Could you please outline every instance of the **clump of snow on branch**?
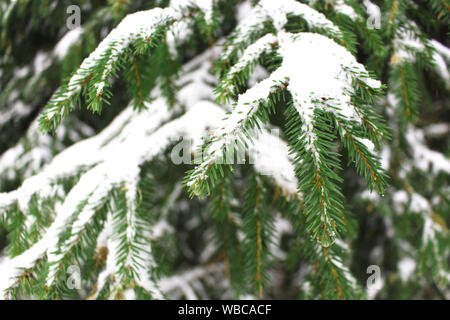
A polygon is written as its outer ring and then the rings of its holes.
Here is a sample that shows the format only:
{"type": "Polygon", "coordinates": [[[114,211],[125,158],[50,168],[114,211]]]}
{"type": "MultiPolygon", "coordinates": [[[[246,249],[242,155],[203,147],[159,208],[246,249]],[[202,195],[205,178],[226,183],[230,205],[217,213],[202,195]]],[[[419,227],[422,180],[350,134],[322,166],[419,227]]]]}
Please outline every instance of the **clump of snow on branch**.
{"type": "MultiPolygon", "coordinates": [[[[215,133],[217,137],[208,150],[211,158],[201,164],[192,175],[193,179],[189,181],[189,185],[206,178],[206,171],[210,164],[221,155],[221,150],[228,144],[237,138],[236,133],[244,128],[245,120],[252,117],[257,110],[260,103],[266,101],[271,93],[288,83],[288,88],[294,99],[294,103],[302,118],[305,128],[308,132],[309,147],[313,148],[314,137],[311,124],[314,108],[318,107],[335,114],[348,121],[362,122],[351,101],[353,92],[352,81],[356,78],[370,87],[376,89],[381,88],[381,83],[371,78],[363,65],[359,64],[351,53],[327,37],[313,33],[303,33],[294,35],[281,31],[276,35],[267,35],[246,49],[254,55],[247,57],[243,56],[225,77],[224,83],[228,85],[230,79],[240,70],[258,55],[269,49],[270,43],[276,40],[279,46],[276,50],[283,59],[282,65],[267,78],[258,83],[239,96],[232,112],[215,133]],[[326,104],[321,102],[327,100],[326,104]]],[[[313,151],[318,159],[317,152],[313,151]]]]}

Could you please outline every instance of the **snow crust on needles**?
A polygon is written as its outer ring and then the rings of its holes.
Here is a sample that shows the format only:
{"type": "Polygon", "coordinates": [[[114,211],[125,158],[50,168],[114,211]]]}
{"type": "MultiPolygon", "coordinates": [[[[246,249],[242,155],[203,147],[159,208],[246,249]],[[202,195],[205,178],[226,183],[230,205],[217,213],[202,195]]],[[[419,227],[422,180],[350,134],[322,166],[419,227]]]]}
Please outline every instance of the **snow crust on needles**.
{"type": "MultiPolygon", "coordinates": [[[[187,1],[171,1],[171,7],[165,8],[154,8],[150,10],[137,12],[126,16],[118,26],[113,30],[109,34],[90,55],[89,57],[84,60],[79,70],[70,80],[68,86],[68,90],[55,101],[63,101],[74,95],[80,90],[80,83],[86,76],[85,72],[95,67],[97,63],[108,49],[114,48],[108,58],[108,62],[102,76],[102,81],[96,84],[98,95],[102,92],[107,82],[114,63],[126,47],[132,42],[140,38],[145,39],[153,34],[159,26],[165,23],[169,20],[180,20],[183,12],[190,6],[198,7],[205,14],[205,19],[208,23],[212,23],[213,9],[213,0],[187,1]]],[[[69,32],[57,48],[56,54],[60,56],[64,54],[71,42],[78,37],[82,31],[81,29],[75,31],[69,32]]],[[[49,112],[46,116],[50,119],[54,116],[54,112],[49,112]]]]}
{"type": "Polygon", "coordinates": [[[315,33],[302,33],[296,36],[285,33],[281,33],[278,37],[280,41],[280,53],[283,58],[282,68],[289,79],[289,88],[292,94],[302,100],[305,105],[309,105],[316,100],[320,101],[325,98],[327,103],[340,108],[338,112],[346,118],[358,121],[358,117],[351,102],[351,95],[353,91],[352,83],[353,77],[358,77],[369,86],[373,88],[379,88],[382,84],[377,80],[370,78],[363,65],[359,64],[353,55],[344,48],[336,43],[331,39],[315,33]]]}
{"type": "Polygon", "coordinates": [[[341,33],[338,27],[336,26],[321,13],[313,9],[309,6],[293,0],[280,0],[276,1],[272,0],[264,0],[260,2],[261,6],[272,20],[274,25],[277,30],[281,30],[288,21],[287,16],[288,14],[299,15],[308,23],[309,27],[321,28],[329,31],[339,36],[341,33]]]}
{"type": "MultiPolygon", "coordinates": [[[[351,96],[354,91],[352,84],[353,79],[357,78],[371,88],[380,88],[381,84],[378,80],[372,79],[362,64],[358,63],[352,54],[329,38],[319,34],[311,33],[290,34],[280,30],[277,35],[266,35],[247,49],[246,52],[252,53],[251,57],[244,56],[236,63],[237,67],[231,69],[230,74],[225,76],[225,84],[231,73],[241,69],[243,65],[256,58],[254,55],[268,49],[268,40],[277,41],[279,46],[278,52],[283,59],[282,65],[269,76],[238,96],[238,100],[232,111],[216,133],[216,139],[209,148],[210,161],[205,161],[198,166],[189,185],[206,178],[206,172],[210,163],[222,155],[221,151],[225,146],[239,138],[238,133],[245,124],[245,120],[251,117],[257,110],[260,102],[266,101],[269,95],[288,81],[288,89],[294,98],[294,104],[303,120],[303,130],[306,134],[308,141],[307,145],[319,163],[318,151],[314,148],[315,135],[312,131],[314,114],[314,108],[321,108],[328,112],[335,113],[338,117],[347,121],[362,122],[351,101],[351,96]]],[[[369,150],[373,149],[371,144],[367,144],[369,150]]]]}
{"type": "MultiPolygon", "coordinates": [[[[174,19],[182,17],[180,13],[171,8],[154,8],[152,10],[137,12],[125,17],[119,25],[113,30],[109,34],[88,57],[84,60],[79,69],[71,78],[68,85],[68,90],[55,100],[58,101],[63,101],[75,95],[81,88],[80,82],[87,76],[86,71],[94,68],[105,52],[110,48],[114,48],[108,58],[108,62],[102,76],[102,81],[96,84],[98,95],[102,92],[114,63],[119,57],[123,50],[132,42],[140,37],[145,38],[150,36],[162,22],[168,19],[174,19]]],[[[48,112],[46,116],[50,119],[54,116],[54,112],[48,112]]]]}
{"type": "MultiPolygon", "coordinates": [[[[139,39],[146,39],[151,36],[160,26],[170,21],[174,21],[178,26],[182,26],[186,24],[185,22],[177,23],[182,17],[184,12],[190,7],[195,7],[200,9],[204,15],[207,23],[210,24],[213,22],[213,0],[190,0],[186,1],[178,0],[172,0],[169,8],[154,8],[149,10],[137,12],[126,16],[116,28],[111,31],[108,35],[89,56],[84,61],[76,73],[71,77],[66,90],[59,92],[59,96],[55,97],[54,102],[62,102],[75,96],[81,90],[81,84],[102,58],[107,51],[112,49],[107,58],[101,80],[95,84],[97,91],[97,95],[101,95],[108,81],[112,71],[113,66],[125,49],[133,42],[139,39]]],[[[70,32],[61,40],[55,54],[60,57],[66,52],[71,43],[82,33],[81,29],[70,32]]],[[[47,112],[47,118],[52,119],[55,115],[56,110],[47,112]]],[[[186,32],[176,34],[181,37],[186,37],[191,33],[186,32]]]]}
{"type": "Polygon", "coordinates": [[[342,34],[338,27],[325,17],[326,16],[307,5],[293,0],[261,0],[253,9],[249,4],[245,3],[239,7],[239,23],[233,35],[233,45],[227,46],[222,55],[222,59],[228,59],[237,46],[244,44],[250,40],[252,34],[256,34],[262,30],[265,22],[271,22],[278,31],[282,31],[288,20],[288,14],[300,16],[307,24],[312,29],[319,29],[334,37],[341,38],[342,34]]]}

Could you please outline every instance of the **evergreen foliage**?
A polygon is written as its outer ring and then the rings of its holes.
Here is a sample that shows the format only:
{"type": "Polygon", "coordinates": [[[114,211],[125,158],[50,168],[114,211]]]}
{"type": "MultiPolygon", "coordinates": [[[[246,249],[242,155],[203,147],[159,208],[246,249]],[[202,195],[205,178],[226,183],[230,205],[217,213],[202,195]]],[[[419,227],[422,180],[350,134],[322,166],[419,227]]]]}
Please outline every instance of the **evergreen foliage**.
{"type": "Polygon", "coordinates": [[[449,155],[450,56],[449,41],[450,6],[447,1],[393,0],[274,0],[36,1],[7,0],[0,3],[0,251],[0,297],[5,298],[76,299],[253,298],[348,299],[381,298],[450,298],[449,283],[450,164],[449,155]],[[81,26],[69,30],[66,21],[71,4],[81,7],[81,26]],[[380,266],[381,274],[376,287],[368,285],[368,266],[380,266]]]}

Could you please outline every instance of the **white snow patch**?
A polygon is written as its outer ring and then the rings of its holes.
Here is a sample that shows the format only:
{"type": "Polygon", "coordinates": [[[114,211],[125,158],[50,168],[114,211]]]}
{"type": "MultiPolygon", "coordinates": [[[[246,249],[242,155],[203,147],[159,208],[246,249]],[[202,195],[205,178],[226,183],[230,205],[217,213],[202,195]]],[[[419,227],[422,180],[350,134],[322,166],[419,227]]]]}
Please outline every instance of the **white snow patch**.
{"type": "Polygon", "coordinates": [[[406,282],[410,279],[413,274],[415,269],[416,269],[416,261],[410,257],[406,257],[404,258],[398,262],[398,268],[401,280],[404,282],[406,282]]]}
{"type": "Polygon", "coordinates": [[[84,30],[81,26],[71,30],[64,35],[61,40],[57,43],[53,52],[59,59],[63,59],[65,57],[69,50],[71,46],[79,40],[84,31],[84,30]]]}
{"type": "Polygon", "coordinates": [[[450,160],[448,159],[441,153],[430,149],[425,145],[424,132],[423,130],[414,128],[411,126],[407,129],[406,138],[410,146],[413,157],[413,165],[419,169],[426,172],[431,168],[431,170],[435,175],[440,171],[450,173],[450,160]]]}
{"type": "Polygon", "coordinates": [[[338,12],[342,14],[346,15],[352,20],[354,20],[358,19],[358,16],[352,6],[346,4],[344,0],[334,0],[334,9],[338,12]]]}

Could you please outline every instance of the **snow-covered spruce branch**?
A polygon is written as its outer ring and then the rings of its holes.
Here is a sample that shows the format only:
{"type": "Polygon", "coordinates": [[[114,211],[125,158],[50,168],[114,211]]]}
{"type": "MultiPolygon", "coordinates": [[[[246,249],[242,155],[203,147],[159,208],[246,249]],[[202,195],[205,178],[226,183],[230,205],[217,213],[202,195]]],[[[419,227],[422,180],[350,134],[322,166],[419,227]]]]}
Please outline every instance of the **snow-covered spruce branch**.
{"type": "Polygon", "coordinates": [[[266,50],[274,49],[283,60],[280,67],[267,78],[240,95],[231,113],[224,122],[222,128],[215,132],[216,138],[207,144],[207,158],[192,172],[186,182],[194,194],[208,194],[221,173],[215,162],[223,157],[224,150],[228,144],[237,141],[240,146],[246,146],[251,138],[247,130],[260,126],[261,121],[266,122],[275,102],[281,98],[280,91],[287,90],[292,98],[292,107],[288,111],[290,118],[288,126],[293,153],[298,153],[297,174],[300,180],[299,191],[311,195],[305,202],[306,210],[311,218],[310,225],[314,238],[318,238],[324,246],[328,246],[334,242],[337,230],[343,228],[341,206],[343,202],[337,183],[341,179],[333,172],[333,168],[341,168],[337,156],[330,151],[331,143],[331,128],[326,117],[332,117],[336,123],[344,143],[352,159],[369,184],[370,188],[377,187],[378,191],[383,192],[386,182],[378,159],[373,152],[374,143],[368,139],[373,135],[365,136],[366,131],[375,129],[379,134],[387,133],[384,124],[375,118],[370,126],[366,119],[370,117],[369,105],[370,101],[357,101],[353,96],[365,96],[357,91],[379,92],[381,85],[378,81],[372,79],[366,71],[347,50],[328,38],[318,34],[306,33],[294,35],[279,30],[278,35],[266,35],[245,50],[244,55],[227,73],[221,83],[226,88],[218,87],[219,92],[229,92],[230,80],[245,69],[259,55],[266,50]]]}
{"type": "MultiPolygon", "coordinates": [[[[136,77],[140,77],[134,57],[148,53],[151,48],[158,47],[166,36],[167,32],[172,30],[172,26],[184,19],[192,19],[201,12],[207,23],[212,23],[212,1],[210,0],[199,6],[193,1],[173,1],[170,8],[156,8],[146,11],[138,12],[127,16],[122,21],[99,45],[89,57],[85,59],[77,71],[71,77],[69,81],[54,94],[40,120],[40,126],[43,131],[54,131],[58,126],[64,116],[74,108],[74,104],[79,103],[81,95],[87,98],[88,108],[94,112],[100,112],[103,104],[112,95],[108,88],[111,86],[110,78],[115,75],[122,69],[128,69],[134,66],[136,77]]],[[[178,33],[179,36],[183,35],[187,36],[190,33],[178,33]]]]}
{"type": "MultiPolygon", "coordinates": [[[[175,139],[181,136],[198,139],[202,136],[185,136],[196,133],[201,134],[205,131],[191,130],[187,125],[199,125],[198,121],[192,121],[207,109],[199,107],[197,112],[193,111],[189,119],[189,114],[177,121],[162,127],[153,133],[153,138],[147,138],[152,141],[151,149],[142,149],[140,144],[134,142],[144,139],[151,129],[148,122],[149,118],[154,124],[154,131],[168,115],[164,104],[160,101],[154,104],[155,110],[161,114],[147,112],[150,118],[139,117],[128,124],[134,129],[132,135],[126,135],[127,131],[123,129],[125,140],[119,144],[102,151],[99,163],[80,163],[80,166],[94,166],[81,176],[80,180],[76,185],[67,195],[60,209],[56,213],[56,220],[45,233],[44,237],[29,249],[11,261],[9,270],[2,271],[2,278],[7,280],[2,289],[5,290],[14,284],[16,274],[20,274],[20,270],[31,268],[44,254],[48,253],[48,260],[55,270],[50,269],[48,285],[52,284],[54,280],[52,276],[64,261],[64,255],[69,253],[71,248],[76,245],[81,231],[85,231],[86,226],[102,205],[105,199],[114,188],[125,189],[126,205],[120,209],[126,208],[126,220],[124,225],[131,229],[126,231],[127,241],[132,241],[129,237],[136,233],[135,227],[130,219],[135,220],[135,209],[138,193],[136,184],[139,173],[139,166],[148,161],[167,147],[171,137],[175,139]],[[62,244],[58,243],[68,223],[73,223],[69,239],[62,244]],[[121,159],[120,154],[127,154],[128,159],[126,168],[121,159]],[[62,254],[54,254],[58,249],[60,245],[62,254]],[[135,130],[139,125],[142,130],[135,130]],[[87,204],[82,202],[88,200],[87,204]]],[[[42,185],[51,185],[50,178],[44,173],[27,180],[22,188],[26,188],[29,197],[42,190],[42,185]]],[[[74,172],[58,172],[58,157],[45,169],[53,176],[60,174],[74,174],[74,172]]],[[[13,196],[19,194],[25,190],[19,190],[6,195],[2,193],[2,200],[6,198],[8,202],[20,200],[13,196]]],[[[66,155],[73,156],[70,151],[74,148],[79,147],[77,154],[84,154],[89,151],[85,148],[76,145],[66,151],[66,155]]],[[[21,209],[25,211],[29,198],[21,200],[21,209]]],[[[204,121],[214,121],[214,113],[209,113],[210,119],[204,121]]],[[[41,193],[41,198],[50,195],[41,193]]],[[[116,223],[115,227],[120,227],[121,223],[116,223]]],[[[131,263],[127,258],[125,263],[131,263]]]]}
{"type": "Polygon", "coordinates": [[[283,0],[276,3],[270,0],[258,1],[257,6],[253,7],[245,20],[241,21],[229,38],[225,43],[225,49],[218,61],[218,65],[228,65],[235,56],[237,54],[258,38],[263,32],[265,24],[271,23],[276,30],[282,30],[288,22],[288,16],[295,16],[301,18],[308,26],[311,31],[322,32],[331,37],[344,41],[343,36],[339,28],[330,21],[321,13],[304,4],[298,2],[294,0],[283,0]]]}

